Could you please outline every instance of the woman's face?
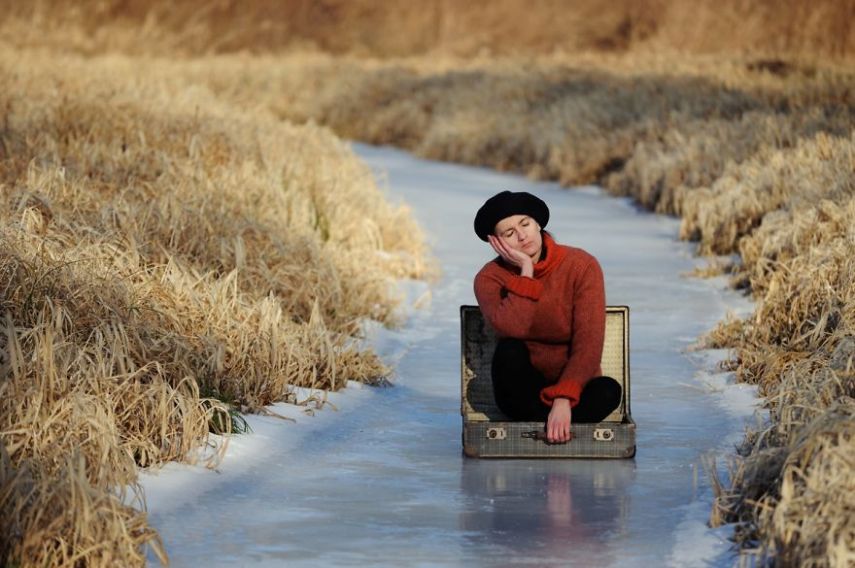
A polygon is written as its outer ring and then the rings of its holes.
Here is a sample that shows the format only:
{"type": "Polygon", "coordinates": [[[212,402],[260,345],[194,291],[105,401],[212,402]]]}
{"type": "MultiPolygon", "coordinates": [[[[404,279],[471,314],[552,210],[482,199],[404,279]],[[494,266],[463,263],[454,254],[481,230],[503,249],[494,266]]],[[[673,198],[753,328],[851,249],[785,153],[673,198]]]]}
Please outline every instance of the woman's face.
{"type": "Polygon", "coordinates": [[[510,248],[523,252],[532,258],[535,263],[540,259],[542,247],[542,237],[539,224],[534,219],[527,215],[514,215],[503,219],[495,226],[495,235],[503,240],[510,248]]]}

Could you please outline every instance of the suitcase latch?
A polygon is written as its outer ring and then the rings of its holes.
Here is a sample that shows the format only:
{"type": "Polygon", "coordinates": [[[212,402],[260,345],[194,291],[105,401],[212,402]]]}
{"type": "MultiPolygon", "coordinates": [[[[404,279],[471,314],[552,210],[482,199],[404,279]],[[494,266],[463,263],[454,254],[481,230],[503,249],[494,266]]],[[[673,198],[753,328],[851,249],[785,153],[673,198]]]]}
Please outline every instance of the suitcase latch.
{"type": "Polygon", "coordinates": [[[507,438],[507,433],[505,428],[501,427],[491,427],[486,430],[486,437],[491,440],[503,440],[507,438]]]}
{"type": "Polygon", "coordinates": [[[603,441],[610,442],[614,440],[614,430],[610,428],[596,428],[593,432],[593,436],[595,440],[599,441],[603,441]]]}

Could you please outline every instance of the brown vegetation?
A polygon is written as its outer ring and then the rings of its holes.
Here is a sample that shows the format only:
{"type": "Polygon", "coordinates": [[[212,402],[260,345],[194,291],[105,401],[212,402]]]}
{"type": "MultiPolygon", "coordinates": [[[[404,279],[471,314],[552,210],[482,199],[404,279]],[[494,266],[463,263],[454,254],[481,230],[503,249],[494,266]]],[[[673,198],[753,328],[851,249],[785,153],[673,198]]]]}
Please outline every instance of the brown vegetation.
{"type": "Polygon", "coordinates": [[[374,382],[388,372],[374,354],[355,345],[361,317],[393,323],[396,300],[391,277],[424,275],[422,235],[405,209],[388,206],[368,171],[343,144],[323,128],[285,124],[260,108],[231,106],[163,62],[117,57],[89,60],[52,53],[23,52],[0,45],[0,224],[0,344],[3,348],[0,375],[0,563],[45,566],[141,565],[144,542],[156,546],[157,534],[145,524],[145,513],[128,505],[122,487],[135,492],[136,467],[194,458],[212,431],[230,430],[230,411],[257,409],[274,401],[293,400],[292,385],[337,390],[348,380],[374,382]]]}
{"type": "Polygon", "coordinates": [[[71,4],[58,0],[24,2],[1,0],[0,13],[34,24],[32,28],[16,28],[14,41],[37,46],[51,45],[94,53],[117,49],[125,52],[193,55],[242,51],[261,53],[297,48],[313,48],[335,53],[355,53],[385,57],[437,53],[468,56],[487,53],[495,55],[590,51],[621,53],[667,49],[695,53],[761,54],[766,57],[805,55],[841,58],[855,56],[855,2],[851,0],[695,0],[688,2],[677,0],[555,0],[417,0],[221,0],[216,2],[145,0],[79,0],[71,4]]]}
{"type": "Polygon", "coordinates": [[[848,65],[854,51],[853,2],[615,2],[605,11],[595,2],[529,4],[514,0],[463,3],[385,4],[331,1],[325,2],[186,3],[100,2],[59,10],[56,2],[10,3],[0,30],[4,47],[0,176],[3,192],[4,374],[1,421],[6,454],[0,464],[0,512],[30,510],[0,541],[0,555],[62,565],[86,549],[92,564],[139,561],[139,543],[156,539],[135,511],[94,496],[74,515],[100,509],[122,550],[90,549],[81,537],[50,540],[80,526],[72,513],[36,515],[89,492],[132,482],[134,465],[185,457],[225,404],[200,396],[197,389],[253,407],[277,398],[292,374],[320,386],[339,386],[343,367],[365,380],[380,373],[371,355],[346,349],[355,317],[389,318],[383,274],[419,273],[420,242],[404,213],[389,210],[378,200],[362,167],[313,122],[327,125],[343,136],[405,147],[425,156],[512,170],[569,184],[594,182],[660,212],[683,216],[681,236],[699,242],[700,252],[734,256],[727,271],[758,303],[752,319],[725,322],[709,336],[709,344],[734,348],[731,366],[740,379],[759,384],[773,419],[763,430],[749,433],[729,484],[721,484],[712,522],[737,522],[741,546],[786,565],[847,566],[855,555],[853,408],[855,404],[855,197],[855,74],[848,65]],[[90,419],[73,430],[88,433],[80,455],[40,454],[46,445],[73,446],[49,428],[30,432],[34,409],[58,421],[90,419]],[[305,46],[383,56],[430,52],[430,57],[384,59],[272,53],[305,46]],[[373,223],[353,226],[351,212],[339,207],[361,201],[373,223]],[[96,414],[151,417],[149,421],[89,421],[96,414]],[[90,60],[58,55],[58,50],[97,56],[90,60]],[[21,397],[47,397],[52,402],[20,404],[21,397]],[[278,117],[308,124],[298,129],[279,122],[278,117]],[[151,410],[117,407],[129,399],[151,410]],[[263,341],[246,330],[271,329],[263,341]]]}

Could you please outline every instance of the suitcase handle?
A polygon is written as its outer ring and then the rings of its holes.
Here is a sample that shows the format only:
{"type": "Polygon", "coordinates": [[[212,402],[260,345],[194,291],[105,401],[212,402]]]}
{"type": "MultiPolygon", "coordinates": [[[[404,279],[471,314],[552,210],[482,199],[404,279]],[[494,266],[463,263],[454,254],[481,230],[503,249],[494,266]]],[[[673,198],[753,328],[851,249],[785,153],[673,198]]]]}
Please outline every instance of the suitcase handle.
{"type": "Polygon", "coordinates": [[[521,432],[521,437],[526,438],[542,441],[548,445],[561,445],[573,440],[574,436],[573,431],[570,432],[569,439],[565,442],[552,442],[548,440],[546,432],[541,430],[532,430],[532,431],[521,432]]]}

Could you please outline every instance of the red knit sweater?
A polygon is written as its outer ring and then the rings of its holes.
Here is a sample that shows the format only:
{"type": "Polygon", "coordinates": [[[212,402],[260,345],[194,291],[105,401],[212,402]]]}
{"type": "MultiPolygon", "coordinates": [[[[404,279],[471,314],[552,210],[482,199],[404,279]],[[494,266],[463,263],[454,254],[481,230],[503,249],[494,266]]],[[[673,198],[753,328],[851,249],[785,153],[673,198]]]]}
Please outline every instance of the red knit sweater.
{"type": "Polygon", "coordinates": [[[554,398],[568,398],[572,407],[578,403],[581,391],[588,380],[602,374],[601,363],[605,329],[605,299],[603,273],[597,260],[584,250],[559,244],[544,232],[545,257],[535,265],[533,278],[519,276],[519,268],[508,265],[498,257],[484,266],[475,277],[475,294],[482,312],[500,337],[511,337],[524,340],[529,350],[532,364],[554,383],[541,391],[541,400],[550,407],[554,398]]]}

